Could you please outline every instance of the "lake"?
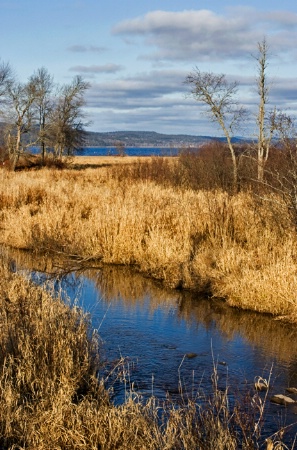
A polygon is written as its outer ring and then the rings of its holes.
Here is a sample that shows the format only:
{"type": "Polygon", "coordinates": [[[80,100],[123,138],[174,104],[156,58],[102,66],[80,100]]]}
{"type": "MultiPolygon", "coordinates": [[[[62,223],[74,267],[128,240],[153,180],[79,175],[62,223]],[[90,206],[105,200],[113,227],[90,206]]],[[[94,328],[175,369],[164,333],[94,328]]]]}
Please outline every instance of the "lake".
{"type": "MultiPolygon", "coordinates": [[[[180,150],[176,148],[146,148],[138,147],[140,148],[132,147],[125,147],[124,151],[127,156],[176,156],[180,150]]],[[[81,156],[102,156],[117,155],[118,153],[116,148],[96,147],[87,147],[76,151],[74,155],[81,156]]]]}
{"type": "MultiPolygon", "coordinates": [[[[125,154],[128,156],[175,156],[179,154],[180,149],[176,148],[148,147],[125,147],[125,154]]],[[[117,155],[118,153],[115,147],[86,147],[75,151],[75,155],[80,156],[108,156],[117,155]]],[[[37,154],[41,151],[39,147],[31,147],[30,150],[32,153],[37,154]]]]}

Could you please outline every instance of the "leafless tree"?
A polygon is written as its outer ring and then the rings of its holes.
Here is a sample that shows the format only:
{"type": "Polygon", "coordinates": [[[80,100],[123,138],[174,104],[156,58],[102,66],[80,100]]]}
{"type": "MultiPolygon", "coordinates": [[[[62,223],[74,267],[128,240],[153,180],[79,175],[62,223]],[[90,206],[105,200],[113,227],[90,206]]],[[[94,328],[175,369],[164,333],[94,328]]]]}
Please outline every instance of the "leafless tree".
{"type": "Polygon", "coordinates": [[[120,141],[116,141],[114,145],[115,145],[116,155],[117,153],[117,155],[122,157],[126,155],[125,144],[124,142],[120,141]]]}
{"type": "Polygon", "coordinates": [[[237,82],[228,82],[225,75],[221,74],[219,75],[209,72],[202,73],[197,67],[194,72],[188,75],[185,82],[190,85],[191,90],[190,93],[197,101],[202,103],[207,106],[207,111],[211,119],[219,124],[226,138],[233,165],[233,181],[234,191],[238,191],[238,164],[235,149],[232,140],[235,131],[243,119],[245,112],[243,108],[238,106],[236,99],[237,89],[237,82]]]}
{"type": "Polygon", "coordinates": [[[258,54],[255,58],[257,62],[258,68],[257,85],[259,97],[259,105],[257,119],[258,130],[257,147],[257,154],[258,181],[263,182],[265,165],[268,159],[271,142],[275,131],[275,120],[276,110],[267,115],[267,106],[269,99],[269,85],[267,79],[268,55],[268,46],[265,37],[262,41],[258,43],[258,54]]]}
{"type": "Polygon", "coordinates": [[[41,149],[42,160],[44,160],[46,153],[46,149],[48,141],[47,132],[47,128],[49,120],[50,115],[53,107],[53,100],[52,95],[54,84],[53,77],[51,76],[46,68],[42,67],[35,72],[30,79],[30,81],[35,88],[35,92],[36,96],[33,105],[35,109],[39,128],[38,139],[37,143],[40,145],[41,149]]]}
{"type": "Polygon", "coordinates": [[[11,67],[8,63],[0,62],[0,113],[2,112],[1,109],[1,105],[6,102],[5,101],[7,97],[7,89],[9,85],[13,82],[13,75],[11,67]]]}
{"type": "Polygon", "coordinates": [[[89,84],[83,80],[81,76],[76,76],[70,85],[65,85],[61,88],[53,109],[50,114],[49,129],[49,134],[54,150],[54,155],[59,158],[64,154],[72,154],[73,150],[81,146],[85,123],[83,123],[84,114],[82,109],[85,104],[84,93],[89,88],[89,84]]]}
{"type": "Polygon", "coordinates": [[[33,122],[33,110],[32,105],[36,98],[36,90],[34,84],[30,80],[26,83],[20,83],[15,81],[9,84],[7,87],[8,107],[6,115],[6,119],[8,123],[7,141],[7,145],[12,161],[12,167],[14,167],[20,155],[29,144],[25,144],[22,140],[22,136],[31,131],[33,122]]]}
{"type": "Polygon", "coordinates": [[[262,198],[271,203],[274,209],[274,215],[281,221],[282,216],[288,217],[282,214],[283,207],[287,210],[292,224],[297,232],[297,131],[293,119],[288,115],[280,111],[274,111],[271,121],[274,129],[278,144],[278,150],[277,154],[279,158],[272,168],[265,168],[265,177],[262,181],[262,185],[268,188],[268,192],[273,192],[278,195],[274,197],[267,196],[262,198]]]}

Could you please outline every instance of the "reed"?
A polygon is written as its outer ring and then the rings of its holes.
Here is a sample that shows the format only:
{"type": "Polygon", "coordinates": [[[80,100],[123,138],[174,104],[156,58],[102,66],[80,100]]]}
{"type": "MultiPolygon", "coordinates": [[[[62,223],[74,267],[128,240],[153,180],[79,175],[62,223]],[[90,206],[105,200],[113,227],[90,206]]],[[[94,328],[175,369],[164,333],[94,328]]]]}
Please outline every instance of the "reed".
{"type": "Polygon", "coordinates": [[[141,271],[161,281],[171,288],[191,289],[225,298],[228,303],[234,306],[296,319],[296,269],[297,243],[295,229],[285,208],[278,208],[283,199],[270,197],[270,201],[260,201],[247,191],[234,196],[222,191],[196,191],[157,183],[151,179],[140,180],[128,175],[118,177],[110,167],[80,170],[64,170],[46,169],[17,173],[1,171],[0,203],[1,243],[15,247],[40,252],[64,255],[81,263],[86,263],[93,259],[106,264],[132,265],[141,271]]]}

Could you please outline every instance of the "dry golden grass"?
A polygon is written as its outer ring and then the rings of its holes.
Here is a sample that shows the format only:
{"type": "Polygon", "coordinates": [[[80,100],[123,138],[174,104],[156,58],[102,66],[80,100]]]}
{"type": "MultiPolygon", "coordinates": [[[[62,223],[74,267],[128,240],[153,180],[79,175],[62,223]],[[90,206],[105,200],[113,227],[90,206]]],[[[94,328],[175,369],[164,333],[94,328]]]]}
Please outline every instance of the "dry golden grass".
{"type": "MultiPolygon", "coordinates": [[[[133,165],[146,163],[150,164],[155,157],[147,156],[92,156],[73,156],[69,164],[69,167],[76,169],[98,168],[107,167],[133,165]]],[[[177,158],[168,156],[170,157],[163,157],[161,158],[167,161],[173,161],[177,158]]]]}
{"type": "Polygon", "coordinates": [[[297,242],[295,232],[285,212],[278,216],[269,203],[258,203],[249,193],[241,193],[234,197],[222,192],[193,191],[161,186],[151,181],[136,181],[129,178],[115,178],[110,167],[86,168],[82,171],[68,169],[63,171],[46,169],[20,173],[0,171],[0,242],[13,247],[67,255],[81,262],[97,259],[104,263],[132,265],[170,287],[192,289],[213,294],[225,298],[230,305],[296,319],[297,306],[296,281],[297,242]]]}
{"type": "Polygon", "coordinates": [[[109,167],[121,165],[130,165],[135,163],[136,161],[135,157],[125,156],[127,157],[113,156],[76,156],[72,158],[70,166],[72,168],[79,170],[90,168],[96,168],[109,167]]]}

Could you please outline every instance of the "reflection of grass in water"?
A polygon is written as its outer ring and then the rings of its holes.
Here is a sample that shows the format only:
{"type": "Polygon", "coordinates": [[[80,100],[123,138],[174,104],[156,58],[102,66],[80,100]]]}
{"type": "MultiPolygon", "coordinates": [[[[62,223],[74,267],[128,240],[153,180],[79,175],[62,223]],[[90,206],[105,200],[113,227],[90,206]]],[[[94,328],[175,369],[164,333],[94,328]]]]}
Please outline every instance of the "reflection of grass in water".
{"type": "Polygon", "coordinates": [[[166,303],[174,304],[180,294],[173,290],[165,289],[162,285],[155,282],[134,271],[127,267],[122,267],[110,266],[108,267],[103,267],[99,273],[98,272],[89,270],[84,273],[87,277],[94,281],[104,300],[108,301],[117,299],[119,296],[122,302],[128,306],[141,304],[148,296],[150,300],[150,307],[153,311],[160,306],[165,307],[166,303]]]}
{"type": "Polygon", "coordinates": [[[197,397],[191,400],[181,394],[180,403],[166,402],[160,406],[154,396],[142,404],[136,392],[132,393],[122,405],[116,406],[111,404],[104,389],[95,376],[100,360],[96,336],[89,333],[88,318],[76,307],[71,309],[58,299],[51,298],[49,294],[15,273],[9,272],[4,264],[0,264],[0,437],[0,444],[3,449],[29,448],[38,450],[53,449],[99,449],[112,450],[116,448],[125,450],[138,449],[218,449],[257,448],[263,443],[262,429],[259,425],[263,407],[258,396],[253,397],[253,401],[238,403],[231,408],[228,399],[228,390],[222,391],[218,389],[216,368],[213,375],[214,384],[212,396],[208,399],[197,397]]]}
{"type": "Polygon", "coordinates": [[[201,322],[207,327],[214,322],[219,330],[229,339],[233,339],[235,335],[240,335],[251,345],[255,345],[260,348],[264,348],[268,355],[271,355],[282,361],[292,361],[297,355],[297,348],[291,343],[296,342],[297,336],[296,325],[289,324],[274,320],[271,316],[247,311],[243,311],[229,307],[224,301],[205,299],[193,300],[194,296],[190,293],[181,293],[179,304],[179,313],[185,320],[201,322]]]}
{"type": "Polygon", "coordinates": [[[178,305],[178,315],[188,323],[203,323],[207,329],[215,322],[217,328],[229,339],[233,339],[236,334],[240,334],[252,345],[256,345],[260,348],[264,347],[268,354],[276,357],[282,361],[292,361],[297,355],[297,347],[291,344],[297,340],[297,331],[294,325],[275,320],[268,315],[239,310],[228,306],[225,302],[201,297],[189,292],[180,292],[173,290],[167,290],[157,284],[128,268],[122,268],[109,266],[97,271],[89,270],[83,273],[89,278],[93,280],[102,294],[102,298],[108,301],[112,301],[120,297],[122,302],[130,307],[145,301],[149,295],[149,304],[152,311],[161,307],[166,310],[165,306],[178,305]]]}

